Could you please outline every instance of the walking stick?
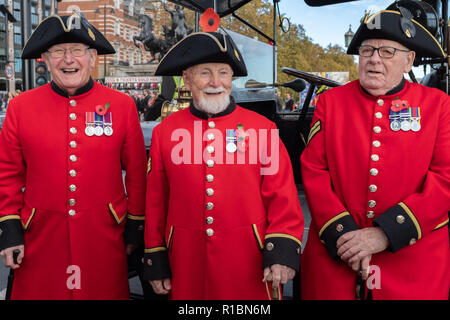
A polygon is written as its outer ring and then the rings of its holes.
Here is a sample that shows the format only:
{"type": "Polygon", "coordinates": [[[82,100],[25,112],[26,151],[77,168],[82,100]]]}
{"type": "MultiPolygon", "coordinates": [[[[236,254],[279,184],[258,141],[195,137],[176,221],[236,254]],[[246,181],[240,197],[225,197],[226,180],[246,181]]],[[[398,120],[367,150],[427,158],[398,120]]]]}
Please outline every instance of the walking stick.
{"type": "MultiPolygon", "coordinates": [[[[14,269],[11,268],[10,271],[8,278],[6,294],[5,295],[5,300],[10,300],[11,296],[12,287],[14,278],[14,269]]],[[[17,259],[20,253],[20,250],[16,249],[13,252],[13,260],[14,264],[18,264],[17,259]]]]}

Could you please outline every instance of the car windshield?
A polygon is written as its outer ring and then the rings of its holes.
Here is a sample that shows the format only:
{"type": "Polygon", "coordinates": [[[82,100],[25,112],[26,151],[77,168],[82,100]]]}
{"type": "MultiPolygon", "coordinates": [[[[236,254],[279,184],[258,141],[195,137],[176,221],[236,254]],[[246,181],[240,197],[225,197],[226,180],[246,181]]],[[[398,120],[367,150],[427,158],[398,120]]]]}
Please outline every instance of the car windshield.
{"type": "Polygon", "coordinates": [[[250,79],[269,84],[272,83],[273,71],[273,47],[270,45],[249,37],[245,36],[229,30],[226,30],[233,40],[244,58],[248,73],[248,77],[238,77],[233,80],[233,88],[238,89],[245,88],[245,83],[250,79]]]}

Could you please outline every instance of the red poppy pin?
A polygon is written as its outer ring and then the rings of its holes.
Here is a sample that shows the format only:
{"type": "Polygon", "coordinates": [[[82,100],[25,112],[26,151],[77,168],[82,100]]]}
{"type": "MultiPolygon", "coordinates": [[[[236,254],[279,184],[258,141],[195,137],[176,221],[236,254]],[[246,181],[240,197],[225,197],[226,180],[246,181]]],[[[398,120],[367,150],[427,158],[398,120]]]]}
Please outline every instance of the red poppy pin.
{"type": "Polygon", "coordinates": [[[102,116],[106,114],[107,111],[110,106],[110,102],[107,102],[104,106],[100,105],[98,105],[95,107],[95,111],[98,115],[102,116]]]}
{"type": "Polygon", "coordinates": [[[409,102],[406,100],[402,100],[398,97],[392,101],[391,106],[391,110],[395,112],[398,112],[404,109],[406,109],[410,107],[409,102]]]}
{"type": "Polygon", "coordinates": [[[236,133],[237,143],[237,149],[241,152],[245,152],[247,149],[248,151],[249,139],[249,135],[244,129],[243,125],[239,123],[237,127],[236,133]]]}
{"type": "Polygon", "coordinates": [[[209,8],[204,11],[205,12],[201,15],[199,23],[203,30],[203,32],[213,32],[217,31],[218,28],[220,23],[220,19],[219,15],[217,15],[213,8],[209,8]]]}

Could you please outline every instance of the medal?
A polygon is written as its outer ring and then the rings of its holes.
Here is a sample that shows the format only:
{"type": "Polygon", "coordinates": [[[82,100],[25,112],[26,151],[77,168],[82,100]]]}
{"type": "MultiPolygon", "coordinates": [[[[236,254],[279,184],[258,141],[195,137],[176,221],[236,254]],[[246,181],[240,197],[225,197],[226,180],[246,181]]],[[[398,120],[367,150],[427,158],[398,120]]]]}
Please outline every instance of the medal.
{"type": "Polygon", "coordinates": [[[237,149],[236,142],[236,133],[234,129],[226,129],[226,151],[230,153],[234,153],[237,149]]]}
{"type": "Polygon", "coordinates": [[[96,126],[94,130],[94,134],[97,136],[99,136],[103,135],[103,128],[100,126],[96,126]]]}
{"type": "Polygon", "coordinates": [[[399,121],[397,120],[395,120],[391,122],[390,125],[391,130],[395,131],[399,131],[401,127],[401,125],[399,121]]]}
{"type": "Polygon", "coordinates": [[[411,125],[411,130],[415,132],[416,132],[420,131],[421,127],[420,120],[421,117],[420,112],[420,107],[413,107],[411,111],[410,110],[411,116],[411,120],[412,118],[411,125]]]}
{"type": "Polygon", "coordinates": [[[409,131],[411,128],[411,117],[409,109],[405,109],[400,112],[401,126],[401,130],[404,131],[409,131]]]}
{"type": "Polygon", "coordinates": [[[389,118],[390,120],[390,127],[392,131],[399,131],[401,128],[401,124],[399,120],[400,119],[399,112],[396,112],[391,109],[389,112],[390,112],[389,118]]]}
{"type": "Polygon", "coordinates": [[[93,136],[94,134],[94,127],[90,125],[86,127],[85,130],[85,134],[88,136],[93,136]]]}
{"type": "Polygon", "coordinates": [[[103,121],[103,116],[100,115],[96,113],[95,116],[95,126],[94,133],[96,136],[100,136],[103,135],[103,125],[104,119],[103,121]]]}
{"type": "Polygon", "coordinates": [[[111,112],[107,112],[104,116],[104,122],[105,128],[104,126],[103,132],[106,136],[110,136],[113,134],[112,123],[112,116],[111,112]]]}
{"type": "Polygon", "coordinates": [[[87,112],[85,113],[86,117],[86,123],[85,134],[88,136],[93,136],[94,134],[94,112],[87,112]]]}

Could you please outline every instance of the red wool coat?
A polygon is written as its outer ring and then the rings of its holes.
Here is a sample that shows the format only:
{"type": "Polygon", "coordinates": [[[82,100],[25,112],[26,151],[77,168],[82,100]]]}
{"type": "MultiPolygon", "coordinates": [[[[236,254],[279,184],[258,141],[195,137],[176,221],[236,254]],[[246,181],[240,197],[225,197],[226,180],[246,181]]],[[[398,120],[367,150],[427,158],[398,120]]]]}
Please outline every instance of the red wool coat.
{"type": "Polygon", "coordinates": [[[171,299],[269,299],[268,291],[263,281],[263,267],[275,263],[285,264],[297,269],[299,263],[300,243],[303,231],[303,219],[288,155],[278,136],[275,125],[264,117],[233,104],[223,115],[208,119],[193,107],[173,114],[164,120],[153,131],[150,155],[146,203],[146,223],[145,230],[147,279],[160,279],[171,277],[172,281],[171,299]],[[237,147],[244,151],[227,152],[226,145],[227,130],[236,130],[240,124],[245,131],[257,133],[246,141],[248,149],[237,140],[237,147]],[[268,170],[262,175],[264,168],[268,170]]]}
{"type": "Polygon", "coordinates": [[[308,145],[302,155],[302,173],[308,204],[313,218],[302,260],[302,297],[306,299],[354,299],[356,275],[336,254],[336,240],[347,231],[379,225],[387,234],[390,244],[388,249],[372,256],[371,264],[376,272],[369,281],[374,299],[448,299],[450,283],[450,261],[449,238],[447,226],[450,207],[450,108],[449,97],[440,91],[407,82],[401,90],[395,94],[375,97],[363,92],[358,81],[330,90],[321,96],[314,116],[308,145]],[[420,121],[421,127],[419,131],[393,131],[390,127],[389,111],[396,97],[409,103],[410,107],[420,107],[420,121]]]}
{"type": "Polygon", "coordinates": [[[133,100],[125,95],[95,83],[87,92],[68,98],[56,93],[49,84],[23,93],[12,100],[8,106],[6,119],[0,135],[0,221],[7,222],[21,221],[24,230],[25,254],[21,267],[16,270],[11,299],[127,299],[129,295],[126,256],[123,237],[126,217],[136,220],[143,219],[144,209],[146,157],[143,137],[133,100]],[[97,105],[104,105],[108,102],[112,103],[107,111],[111,113],[113,134],[109,136],[87,136],[85,132],[86,112],[94,112],[97,105]],[[122,168],[126,171],[127,198],[125,194],[122,176],[122,168]]]}

